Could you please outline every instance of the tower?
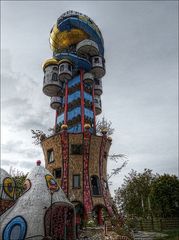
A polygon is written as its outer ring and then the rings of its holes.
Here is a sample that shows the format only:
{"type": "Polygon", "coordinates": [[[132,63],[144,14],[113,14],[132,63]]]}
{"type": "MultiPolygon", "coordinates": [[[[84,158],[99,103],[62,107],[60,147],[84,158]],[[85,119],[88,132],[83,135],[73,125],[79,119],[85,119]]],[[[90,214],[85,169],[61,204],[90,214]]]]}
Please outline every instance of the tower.
{"type": "Polygon", "coordinates": [[[53,52],[53,57],[45,61],[43,65],[44,76],[43,87],[43,93],[51,98],[51,107],[56,110],[55,130],[53,135],[42,140],[41,144],[44,152],[45,160],[45,166],[55,177],[59,182],[66,195],[76,206],[77,219],[86,218],[91,215],[96,216],[99,224],[102,224],[102,208],[111,216],[113,213],[112,204],[107,182],[107,158],[111,143],[111,138],[107,138],[105,129],[100,136],[96,134],[96,116],[102,112],[101,100],[102,88],[102,78],[105,74],[104,45],[102,35],[97,25],[87,16],[77,12],[72,11],[68,11],[60,16],[50,32],[50,46],[53,52]]]}

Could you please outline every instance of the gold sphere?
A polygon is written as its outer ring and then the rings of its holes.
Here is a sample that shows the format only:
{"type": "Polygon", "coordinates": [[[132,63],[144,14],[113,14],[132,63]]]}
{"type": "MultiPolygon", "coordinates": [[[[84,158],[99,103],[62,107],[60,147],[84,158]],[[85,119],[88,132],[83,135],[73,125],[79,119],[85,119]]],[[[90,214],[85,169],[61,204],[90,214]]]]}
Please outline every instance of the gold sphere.
{"type": "Polygon", "coordinates": [[[108,130],[107,128],[103,128],[102,130],[101,128],[101,133],[103,134],[107,134],[108,130]]]}
{"type": "Polygon", "coordinates": [[[109,135],[108,140],[111,141],[112,141],[112,139],[109,135]]]}
{"type": "Polygon", "coordinates": [[[85,130],[86,129],[90,129],[91,127],[91,125],[87,123],[87,124],[84,125],[85,130]]]}
{"type": "Polygon", "coordinates": [[[68,129],[68,125],[66,124],[62,124],[61,129],[62,130],[67,130],[68,129]]]}

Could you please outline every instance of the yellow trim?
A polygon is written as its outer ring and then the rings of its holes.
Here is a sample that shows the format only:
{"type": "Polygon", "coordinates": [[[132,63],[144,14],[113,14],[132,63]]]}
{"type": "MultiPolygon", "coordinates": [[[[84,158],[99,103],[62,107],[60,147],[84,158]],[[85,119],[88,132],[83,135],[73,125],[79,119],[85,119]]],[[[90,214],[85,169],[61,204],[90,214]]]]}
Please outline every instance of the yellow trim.
{"type": "Polygon", "coordinates": [[[42,63],[42,67],[43,69],[49,65],[54,65],[52,64],[57,65],[58,65],[58,61],[56,59],[52,58],[50,59],[45,60],[43,64],[42,63]]]}
{"type": "Polygon", "coordinates": [[[71,64],[72,66],[73,64],[70,60],[66,59],[63,59],[58,62],[59,65],[64,62],[67,63],[71,64]]]}

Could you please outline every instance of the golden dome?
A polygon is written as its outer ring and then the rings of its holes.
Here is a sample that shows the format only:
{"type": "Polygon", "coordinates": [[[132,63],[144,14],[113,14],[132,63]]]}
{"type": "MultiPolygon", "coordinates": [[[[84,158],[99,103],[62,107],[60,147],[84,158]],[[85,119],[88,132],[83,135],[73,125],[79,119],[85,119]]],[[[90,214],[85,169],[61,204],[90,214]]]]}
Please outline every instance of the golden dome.
{"type": "Polygon", "coordinates": [[[45,60],[43,64],[42,63],[42,67],[43,69],[50,65],[58,65],[58,61],[56,59],[52,58],[45,60]]]}
{"type": "Polygon", "coordinates": [[[67,48],[71,45],[76,44],[85,39],[89,38],[88,34],[83,31],[84,30],[78,29],[71,29],[70,31],[66,31],[60,32],[56,24],[53,27],[52,31],[50,34],[50,46],[53,51],[55,51],[62,50],[67,48]]]}

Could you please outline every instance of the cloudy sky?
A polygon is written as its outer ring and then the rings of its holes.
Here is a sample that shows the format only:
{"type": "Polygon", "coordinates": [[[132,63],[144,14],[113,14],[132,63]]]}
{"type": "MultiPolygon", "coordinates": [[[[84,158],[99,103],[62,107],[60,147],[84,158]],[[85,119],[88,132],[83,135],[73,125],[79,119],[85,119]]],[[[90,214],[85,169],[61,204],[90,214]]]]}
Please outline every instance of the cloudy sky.
{"type": "MultiPolygon", "coordinates": [[[[31,169],[37,159],[44,159],[41,148],[32,144],[33,138],[30,129],[41,129],[45,131],[54,125],[55,112],[49,108],[49,99],[42,92],[43,73],[41,65],[44,60],[52,56],[48,41],[50,29],[61,14],[68,10],[73,10],[81,12],[92,18],[102,31],[105,44],[106,74],[103,80],[104,93],[102,97],[103,111],[101,115],[112,121],[115,130],[110,154],[124,153],[128,156],[129,162],[121,174],[113,178],[112,190],[121,185],[124,176],[132,169],[142,172],[144,168],[152,168],[154,173],[168,173],[178,175],[177,128],[177,105],[178,101],[177,88],[178,51],[177,38],[178,1],[72,1],[1,1],[1,112],[1,166],[8,171],[12,167],[25,173],[31,169]]],[[[109,170],[115,167],[114,163],[109,162],[109,170]]]]}

